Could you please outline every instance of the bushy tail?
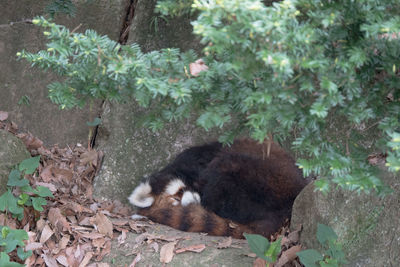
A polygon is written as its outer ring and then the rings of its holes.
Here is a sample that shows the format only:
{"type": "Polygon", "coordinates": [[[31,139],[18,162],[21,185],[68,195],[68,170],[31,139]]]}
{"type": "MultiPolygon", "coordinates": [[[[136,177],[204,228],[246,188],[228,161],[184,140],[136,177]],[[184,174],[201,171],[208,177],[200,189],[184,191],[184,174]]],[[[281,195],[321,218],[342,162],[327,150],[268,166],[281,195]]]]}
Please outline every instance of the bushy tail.
{"type": "Polygon", "coordinates": [[[179,205],[174,206],[172,204],[174,200],[168,199],[170,196],[160,196],[155,201],[152,206],[140,209],[137,214],[145,216],[155,222],[170,226],[176,229],[189,232],[202,232],[210,234],[208,235],[221,236],[231,236],[235,238],[244,238],[242,233],[254,233],[254,230],[247,226],[234,223],[227,219],[222,218],[212,212],[205,210],[200,204],[194,203],[185,206],[179,205]]]}
{"type": "Polygon", "coordinates": [[[184,191],[185,186],[181,180],[177,179],[171,181],[166,187],[165,191],[160,194],[154,194],[150,185],[147,181],[142,183],[130,194],[129,200],[132,204],[140,208],[138,212],[139,215],[145,216],[155,222],[170,226],[176,229],[189,232],[202,232],[217,236],[231,236],[235,238],[244,238],[243,233],[247,233],[260,234],[268,237],[276,231],[276,223],[273,223],[273,216],[267,220],[262,220],[244,224],[240,224],[233,222],[229,219],[223,218],[212,212],[204,208],[200,203],[200,197],[197,193],[189,191],[184,191]]]}

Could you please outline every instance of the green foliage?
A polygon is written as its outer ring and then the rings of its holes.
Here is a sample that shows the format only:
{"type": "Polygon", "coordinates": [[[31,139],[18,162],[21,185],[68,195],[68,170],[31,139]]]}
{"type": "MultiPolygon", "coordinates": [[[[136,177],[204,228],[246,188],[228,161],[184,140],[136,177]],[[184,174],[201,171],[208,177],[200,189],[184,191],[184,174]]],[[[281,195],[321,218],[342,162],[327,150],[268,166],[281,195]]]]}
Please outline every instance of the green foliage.
{"type": "Polygon", "coordinates": [[[347,263],[345,256],[342,250],[342,246],[337,241],[337,236],[331,227],[327,226],[323,224],[318,224],[317,229],[317,240],[326,250],[322,253],[314,249],[310,249],[299,252],[296,254],[299,258],[302,264],[303,264],[307,267],[319,267],[317,266],[326,267],[337,267],[341,265],[347,263]]]}
{"type": "MultiPolygon", "coordinates": [[[[39,211],[43,211],[43,205],[47,204],[45,197],[54,197],[50,190],[46,187],[38,186],[34,189],[29,185],[29,181],[23,177],[26,174],[33,174],[38,167],[39,166],[40,156],[24,159],[19,165],[10,172],[7,184],[7,190],[4,194],[0,196],[0,212],[10,213],[19,220],[22,220],[24,215],[24,206],[33,206],[33,209],[39,211]],[[14,189],[18,189],[19,195],[17,196],[14,195],[14,189]]],[[[25,245],[23,241],[28,239],[28,235],[25,230],[11,229],[9,227],[0,225],[0,230],[1,234],[0,239],[0,266],[25,266],[14,262],[10,262],[10,258],[7,254],[12,252],[17,248],[17,256],[22,260],[24,260],[32,255],[32,251],[25,251],[23,248],[25,245]]]]}
{"type": "Polygon", "coordinates": [[[101,124],[101,119],[97,117],[92,121],[90,122],[85,123],[89,126],[92,127],[93,127],[97,126],[101,124]]]}
{"type": "Polygon", "coordinates": [[[54,197],[50,190],[46,187],[38,186],[34,189],[29,185],[29,181],[23,177],[26,174],[33,174],[39,165],[40,156],[24,159],[17,167],[10,172],[7,184],[7,190],[4,194],[0,196],[0,212],[10,212],[15,217],[20,220],[22,220],[24,213],[24,206],[33,206],[34,209],[38,211],[43,211],[43,206],[47,204],[45,197],[54,197]],[[18,188],[20,193],[19,196],[15,196],[13,192],[15,188],[18,188]]]}
{"type": "Polygon", "coordinates": [[[18,105],[23,105],[30,106],[30,99],[27,95],[23,95],[18,102],[18,105]]]}
{"type": "Polygon", "coordinates": [[[0,266],[25,266],[14,262],[10,262],[10,258],[7,254],[17,249],[17,254],[20,259],[24,260],[32,255],[32,251],[24,251],[23,247],[25,246],[24,240],[28,240],[28,235],[25,230],[13,229],[8,228],[10,227],[0,225],[0,233],[1,231],[0,240],[0,266]]]}
{"type": "Polygon", "coordinates": [[[279,239],[271,243],[269,240],[262,236],[261,235],[249,234],[243,233],[245,234],[243,234],[247,241],[250,247],[251,251],[255,253],[257,257],[261,258],[265,260],[269,263],[274,263],[277,259],[277,257],[281,250],[281,239],[279,239]]]}
{"type": "Polygon", "coordinates": [[[161,0],[163,1],[158,1],[156,7],[155,11],[162,14],[164,16],[181,16],[186,14],[190,14],[192,10],[191,8],[192,4],[192,1],[184,0],[161,0]]]}
{"type": "Polygon", "coordinates": [[[46,14],[47,13],[53,18],[56,14],[63,13],[69,16],[74,17],[76,14],[76,7],[72,0],[54,0],[48,4],[45,9],[46,14]]]}
{"type": "Polygon", "coordinates": [[[189,64],[200,58],[192,52],[183,53],[173,48],[142,54],[138,45],[123,46],[88,29],[85,33],[71,33],[68,29],[41,18],[32,21],[45,29],[44,34],[49,38],[48,49],[34,54],[23,51],[17,55],[38,67],[51,70],[65,78],[48,86],[50,99],[62,108],[82,106],[89,100],[96,98],[120,101],[128,97],[135,99],[141,106],[152,109],[147,125],[154,130],[160,129],[166,122],[178,120],[197,114],[197,124],[207,129],[224,126],[228,123],[235,123],[234,129],[221,137],[221,141],[229,142],[243,131],[260,141],[272,136],[279,141],[294,135],[293,148],[301,154],[297,163],[305,175],[315,174],[324,179],[315,185],[325,193],[333,183],[347,189],[359,192],[375,190],[379,193],[386,193],[384,184],[377,178],[376,169],[367,163],[366,158],[371,150],[387,151],[389,168],[393,171],[400,170],[400,158],[397,139],[400,134],[400,90],[399,71],[400,41],[400,3],[394,0],[374,1],[284,0],[267,7],[259,0],[209,0],[180,1],[165,0],[158,3],[157,10],[164,15],[174,15],[187,12],[190,3],[192,13],[198,16],[191,24],[205,46],[202,57],[208,68],[197,76],[190,73],[189,64]],[[380,140],[365,140],[372,133],[382,136],[380,140]]]}

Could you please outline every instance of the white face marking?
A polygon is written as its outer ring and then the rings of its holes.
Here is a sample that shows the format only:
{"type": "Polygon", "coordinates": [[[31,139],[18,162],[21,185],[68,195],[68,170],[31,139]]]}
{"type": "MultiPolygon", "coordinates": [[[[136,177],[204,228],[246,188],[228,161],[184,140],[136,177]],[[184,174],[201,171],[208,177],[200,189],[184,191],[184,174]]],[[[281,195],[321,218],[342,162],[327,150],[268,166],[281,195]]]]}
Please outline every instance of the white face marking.
{"type": "Polygon", "coordinates": [[[175,180],[170,181],[168,185],[167,185],[165,189],[165,193],[168,195],[174,195],[178,193],[179,191],[180,190],[185,187],[185,184],[181,181],[183,180],[177,179],[173,179],[175,180]]]}
{"type": "Polygon", "coordinates": [[[128,198],[131,204],[143,208],[148,207],[152,205],[154,201],[154,199],[150,194],[152,190],[150,185],[149,182],[145,182],[140,184],[136,187],[128,198]]]}
{"type": "Polygon", "coordinates": [[[199,194],[197,192],[185,191],[182,196],[181,202],[182,206],[186,206],[192,203],[199,204],[201,200],[199,194]]]}

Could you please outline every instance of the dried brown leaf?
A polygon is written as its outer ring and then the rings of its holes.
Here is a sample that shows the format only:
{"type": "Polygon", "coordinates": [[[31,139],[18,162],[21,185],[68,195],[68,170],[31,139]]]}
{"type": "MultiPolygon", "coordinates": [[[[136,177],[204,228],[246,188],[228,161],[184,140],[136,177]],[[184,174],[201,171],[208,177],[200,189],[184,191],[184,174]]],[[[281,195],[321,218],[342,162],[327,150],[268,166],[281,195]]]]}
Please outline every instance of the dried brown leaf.
{"type": "Polygon", "coordinates": [[[141,230],[137,223],[134,221],[129,221],[129,225],[131,229],[132,230],[137,233],[141,232],[141,230]]]}
{"type": "Polygon", "coordinates": [[[159,244],[157,242],[153,242],[151,243],[150,243],[148,247],[149,249],[153,249],[156,254],[159,250],[159,244]]]}
{"type": "Polygon", "coordinates": [[[209,70],[208,69],[208,67],[203,60],[204,59],[199,59],[192,63],[189,64],[190,74],[196,77],[199,76],[200,72],[209,70]]]}
{"type": "Polygon", "coordinates": [[[43,229],[41,235],[40,239],[40,243],[42,244],[46,243],[46,242],[54,233],[50,227],[46,224],[43,229]]]}
{"type": "Polygon", "coordinates": [[[45,254],[43,254],[41,255],[45,262],[47,267],[58,267],[58,265],[56,261],[57,260],[52,257],[52,256],[45,254]]]}
{"type": "Polygon", "coordinates": [[[93,253],[91,252],[87,252],[84,257],[80,264],[79,263],[79,267],[85,267],[90,261],[93,256],[93,253]]]}
{"type": "Polygon", "coordinates": [[[124,243],[125,243],[127,236],[127,232],[128,232],[127,230],[123,230],[119,236],[118,237],[118,244],[121,245],[124,243]]]}
{"type": "Polygon", "coordinates": [[[37,255],[33,254],[28,258],[26,259],[24,263],[25,265],[25,267],[28,267],[35,266],[36,256],[37,255]]]}
{"type": "Polygon", "coordinates": [[[28,133],[21,133],[16,135],[23,141],[23,142],[28,149],[29,150],[36,150],[41,147],[43,146],[43,142],[39,139],[33,136],[32,134],[28,133]]]}
{"type": "Polygon", "coordinates": [[[105,243],[105,244],[102,249],[100,254],[96,256],[96,261],[101,261],[104,257],[105,256],[109,254],[111,250],[111,241],[109,240],[108,239],[105,243]]]}
{"type": "Polygon", "coordinates": [[[266,260],[265,260],[261,258],[257,258],[253,263],[253,267],[265,267],[267,263],[266,260]]]}
{"type": "Polygon", "coordinates": [[[92,150],[84,152],[85,153],[81,154],[80,159],[81,164],[85,165],[89,163],[91,163],[95,166],[97,166],[98,154],[96,150],[94,149],[92,149],[92,150]]]}
{"type": "Polygon", "coordinates": [[[301,246],[299,245],[295,246],[294,246],[285,251],[283,251],[278,261],[275,265],[275,267],[281,267],[288,263],[292,261],[297,257],[296,253],[301,251],[301,246]]]}
{"type": "Polygon", "coordinates": [[[218,249],[222,249],[230,247],[232,244],[232,237],[227,237],[229,238],[225,238],[224,240],[218,242],[217,247],[218,249]]]}
{"type": "Polygon", "coordinates": [[[52,181],[55,177],[53,175],[52,170],[53,166],[51,165],[46,166],[42,171],[41,170],[40,177],[41,177],[43,181],[47,183],[52,181]]]}
{"type": "Polygon", "coordinates": [[[106,241],[105,238],[96,238],[98,239],[94,239],[92,242],[93,247],[98,248],[98,249],[103,248],[106,241]]]}
{"type": "Polygon", "coordinates": [[[116,220],[112,222],[114,224],[112,225],[121,226],[129,225],[129,220],[116,220]]]}
{"type": "Polygon", "coordinates": [[[196,244],[198,245],[194,245],[179,249],[174,252],[177,254],[182,253],[187,251],[199,253],[203,251],[206,247],[205,244],[196,244]]]}
{"type": "Polygon", "coordinates": [[[160,252],[160,262],[163,263],[168,263],[172,261],[174,254],[174,249],[177,242],[175,241],[176,242],[171,242],[166,244],[161,247],[160,252]]]}
{"type": "Polygon", "coordinates": [[[68,169],[58,168],[52,168],[53,173],[55,177],[58,181],[65,182],[69,182],[71,181],[73,177],[73,173],[72,171],[68,169]]]}
{"type": "Polygon", "coordinates": [[[2,111],[0,111],[0,121],[3,121],[7,119],[8,117],[8,112],[2,111]]]}
{"type": "Polygon", "coordinates": [[[43,246],[43,244],[39,242],[33,242],[28,244],[27,244],[25,248],[25,250],[30,250],[35,251],[33,250],[41,249],[43,246]]]}
{"type": "Polygon", "coordinates": [[[92,218],[91,222],[96,225],[97,229],[100,232],[98,233],[104,234],[110,237],[111,239],[113,236],[113,225],[111,221],[102,213],[97,213],[95,217],[93,218],[92,218]]]}
{"type": "Polygon", "coordinates": [[[66,267],[68,267],[69,266],[67,258],[65,255],[59,255],[59,257],[58,255],[56,259],[57,261],[57,262],[66,267]]]}
{"type": "Polygon", "coordinates": [[[94,240],[95,239],[103,238],[106,235],[101,233],[95,232],[91,232],[89,233],[79,233],[80,236],[86,238],[94,240]]]}
{"type": "Polygon", "coordinates": [[[75,256],[75,252],[77,248],[76,246],[70,246],[72,247],[67,247],[65,251],[67,259],[69,266],[77,266],[79,265],[79,261],[78,260],[75,256]]]}
{"type": "Polygon", "coordinates": [[[61,214],[61,210],[58,208],[50,208],[48,215],[48,218],[51,223],[59,232],[64,231],[70,230],[70,225],[67,220],[66,217],[61,214]]]}
{"type": "Polygon", "coordinates": [[[131,264],[130,263],[129,267],[135,267],[135,266],[141,259],[141,255],[142,254],[138,253],[131,264]]]}
{"type": "Polygon", "coordinates": [[[62,250],[66,248],[70,240],[70,235],[64,235],[59,242],[59,249],[61,249],[62,250]]]}

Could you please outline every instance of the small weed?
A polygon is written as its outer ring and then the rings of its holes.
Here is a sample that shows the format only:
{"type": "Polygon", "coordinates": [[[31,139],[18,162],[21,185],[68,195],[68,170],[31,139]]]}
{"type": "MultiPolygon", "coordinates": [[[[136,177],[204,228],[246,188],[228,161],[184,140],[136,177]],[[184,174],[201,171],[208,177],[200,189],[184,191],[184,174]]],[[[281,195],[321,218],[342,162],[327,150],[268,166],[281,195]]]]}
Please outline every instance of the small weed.
{"type": "Polygon", "coordinates": [[[347,263],[341,244],[337,242],[338,237],[331,227],[323,224],[318,224],[317,229],[317,240],[325,249],[322,253],[314,249],[310,249],[299,252],[296,254],[299,258],[302,264],[303,264],[307,267],[319,267],[317,266],[326,267],[337,267],[343,264],[347,263]]]}
{"type": "MultiPolygon", "coordinates": [[[[0,196],[0,212],[9,213],[18,220],[22,220],[24,216],[24,207],[33,207],[34,210],[39,211],[43,211],[43,205],[47,204],[45,197],[54,197],[50,190],[46,187],[38,186],[35,189],[30,186],[28,180],[24,178],[25,174],[33,174],[39,165],[40,156],[29,158],[23,161],[15,168],[11,171],[8,177],[7,190],[4,194],[0,196]],[[20,195],[14,195],[16,191],[20,195]]],[[[22,261],[32,255],[32,251],[25,251],[23,248],[25,245],[23,241],[28,239],[28,235],[25,230],[11,229],[9,227],[0,225],[0,252],[0,266],[25,266],[15,262],[10,262],[10,258],[8,254],[17,249],[17,255],[22,261]]]]}
{"type": "Polygon", "coordinates": [[[257,257],[261,258],[267,261],[268,266],[269,266],[275,262],[276,262],[278,254],[280,253],[281,249],[281,238],[273,242],[268,242],[270,241],[266,238],[260,235],[251,234],[247,234],[245,233],[244,235],[249,245],[251,250],[257,255],[257,257]]]}

